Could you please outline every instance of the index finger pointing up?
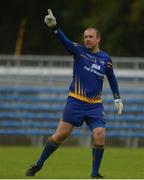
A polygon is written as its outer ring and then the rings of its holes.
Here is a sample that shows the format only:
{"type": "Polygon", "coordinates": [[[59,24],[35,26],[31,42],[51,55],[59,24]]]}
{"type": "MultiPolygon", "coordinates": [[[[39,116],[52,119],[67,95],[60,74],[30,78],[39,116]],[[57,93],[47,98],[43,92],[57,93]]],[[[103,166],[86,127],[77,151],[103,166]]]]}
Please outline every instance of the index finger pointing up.
{"type": "Polygon", "coordinates": [[[48,9],[48,13],[50,17],[53,17],[53,13],[52,13],[51,9],[48,9]]]}

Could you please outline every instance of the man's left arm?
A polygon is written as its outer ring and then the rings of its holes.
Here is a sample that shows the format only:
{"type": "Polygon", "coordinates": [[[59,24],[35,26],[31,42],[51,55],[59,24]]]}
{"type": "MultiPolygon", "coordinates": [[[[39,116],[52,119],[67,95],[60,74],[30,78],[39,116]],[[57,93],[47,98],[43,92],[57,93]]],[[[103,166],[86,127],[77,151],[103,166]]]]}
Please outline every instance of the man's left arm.
{"type": "Polygon", "coordinates": [[[119,91],[118,84],[116,77],[113,70],[112,62],[111,60],[107,62],[107,67],[108,69],[106,73],[107,78],[111,89],[113,93],[115,106],[118,111],[119,116],[121,114],[122,114],[123,107],[123,103],[121,98],[120,95],[119,91]]]}

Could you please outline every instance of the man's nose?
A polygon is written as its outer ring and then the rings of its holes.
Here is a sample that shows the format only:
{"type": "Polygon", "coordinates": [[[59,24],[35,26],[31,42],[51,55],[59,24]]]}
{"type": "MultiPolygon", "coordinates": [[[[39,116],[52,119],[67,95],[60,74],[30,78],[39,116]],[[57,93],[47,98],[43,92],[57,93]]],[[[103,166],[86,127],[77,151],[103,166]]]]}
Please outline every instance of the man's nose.
{"type": "Polygon", "coordinates": [[[90,39],[91,38],[87,37],[86,41],[90,41],[90,39]]]}

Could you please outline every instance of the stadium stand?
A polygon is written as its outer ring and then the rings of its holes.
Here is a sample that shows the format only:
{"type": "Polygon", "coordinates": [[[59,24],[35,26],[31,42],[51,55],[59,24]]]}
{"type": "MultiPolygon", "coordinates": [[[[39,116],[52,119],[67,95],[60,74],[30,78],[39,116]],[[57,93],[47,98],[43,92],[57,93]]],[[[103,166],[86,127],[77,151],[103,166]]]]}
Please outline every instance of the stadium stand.
{"type": "MultiPolygon", "coordinates": [[[[45,74],[41,74],[42,69],[38,64],[37,72],[35,68],[26,71],[24,66],[20,70],[16,72],[14,68],[19,68],[16,66],[12,67],[8,67],[2,66],[0,68],[5,68],[5,71],[0,71],[1,75],[0,82],[1,85],[0,90],[0,136],[10,135],[11,136],[29,136],[42,137],[51,135],[55,130],[58,124],[59,119],[61,118],[68,91],[68,85],[71,78],[71,74],[67,71],[61,70],[60,67],[56,70],[54,67],[49,73],[49,69],[45,70],[45,74]]],[[[121,94],[123,98],[124,104],[124,112],[121,117],[117,115],[114,107],[112,94],[105,82],[106,89],[104,89],[103,98],[107,124],[107,139],[124,139],[127,146],[138,146],[140,141],[144,138],[144,90],[143,85],[141,79],[144,76],[140,76],[141,78],[137,80],[136,84],[132,86],[127,79],[128,75],[118,77],[121,84],[121,94]]],[[[78,137],[86,139],[89,139],[89,145],[90,143],[90,132],[84,124],[84,128],[75,128],[72,134],[72,137],[78,137]]]]}
{"type": "MultiPolygon", "coordinates": [[[[8,87],[4,88],[0,88],[0,134],[5,135],[7,134],[12,135],[47,135],[51,135],[55,130],[62,115],[62,113],[66,99],[67,90],[64,88],[41,88],[37,87],[33,88],[27,87],[29,88],[13,88],[8,87]]],[[[141,138],[144,138],[144,99],[141,99],[144,93],[144,89],[122,89],[121,92],[123,97],[128,97],[124,101],[125,106],[123,115],[121,116],[116,115],[115,109],[114,107],[112,97],[110,100],[111,93],[109,89],[104,90],[104,105],[106,114],[107,124],[107,136],[110,137],[141,138]],[[136,99],[131,99],[131,96],[137,94],[140,96],[136,99]]],[[[74,130],[71,136],[89,136],[89,132],[85,127],[85,130],[79,128],[74,130]]]]}

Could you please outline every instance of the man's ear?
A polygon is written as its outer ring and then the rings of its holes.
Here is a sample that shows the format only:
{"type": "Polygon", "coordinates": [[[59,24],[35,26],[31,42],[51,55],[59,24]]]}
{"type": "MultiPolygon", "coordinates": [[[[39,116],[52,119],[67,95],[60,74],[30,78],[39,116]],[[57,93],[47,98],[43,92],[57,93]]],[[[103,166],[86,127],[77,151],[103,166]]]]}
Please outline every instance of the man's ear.
{"type": "Polygon", "coordinates": [[[98,37],[97,38],[98,43],[102,40],[100,39],[102,38],[98,37]]]}

